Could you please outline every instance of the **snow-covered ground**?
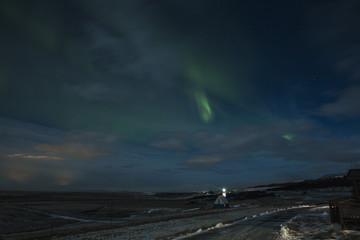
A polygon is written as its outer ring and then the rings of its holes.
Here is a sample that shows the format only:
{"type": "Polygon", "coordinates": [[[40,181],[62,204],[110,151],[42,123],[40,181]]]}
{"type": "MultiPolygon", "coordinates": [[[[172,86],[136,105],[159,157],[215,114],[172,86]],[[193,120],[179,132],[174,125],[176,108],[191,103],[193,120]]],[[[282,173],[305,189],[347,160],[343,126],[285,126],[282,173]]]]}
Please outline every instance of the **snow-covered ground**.
{"type": "Polygon", "coordinates": [[[320,207],[313,208],[306,212],[298,215],[291,219],[289,221],[286,225],[282,225],[279,235],[279,240],[289,240],[308,239],[306,240],[325,239],[356,240],[360,239],[360,231],[342,230],[339,224],[330,224],[329,207],[327,206],[322,206],[320,207]]]}
{"type": "Polygon", "coordinates": [[[310,207],[301,205],[303,206],[296,206],[288,208],[276,209],[257,208],[251,209],[237,210],[226,212],[180,219],[175,219],[167,221],[163,221],[116,229],[106,230],[95,232],[90,232],[73,236],[68,236],[61,238],[52,238],[60,240],[71,239],[98,239],[96,240],[114,239],[182,239],[220,228],[228,227],[244,219],[254,218],[293,208],[310,207]]]}
{"type": "MultiPolygon", "coordinates": [[[[70,214],[66,211],[55,211],[51,213],[46,212],[40,207],[28,210],[23,207],[7,207],[12,210],[27,212],[43,216],[43,221],[58,219],[60,221],[68,221],[68,225],[54,226],[54,233],[51,239],[63,240],[68,239],[158,239],[182,239],[186,238],[205,239],[208,234],[212,235],[218,240],[216,233],[224,231],[231,236],[232,232],[240,230],[242,225],[246,225],[248,235],[254,232],[261,232],[261,228],[270,233],[274,235],[273,239],[283,240],[312,239],[360,239],[359,231],[343,231],[339,225],[331,225],[329,217],[329,210],[327,205],[327,200],[343,196],[350,196],[351,192],[349,188],[329,188],[303,191],[277,191],[271,196],[253,199],[240,198],[231,200],[231,208],[224,210],[215,210],[210,207],[205,208],[197,202],[179,208],[177,204],[167,205],[160,204],[145,208],[136,208],[129,216],[112,220],[113,225],[109,224],[109,220],[94,217],[88,219],[82,215],[70,214]],[[292,208],[297,208],[299,210],[287,211],[292,208]],[[263,221],[267,222],[264,227],[263,221]]],[[[44,230],[39,227],[39,232],[35,232],[36,236],[49,234],[49,228],[44,230]]],[[[157,198],[148,197],[144,200],[137,201],[142,204],[157,198]]],[[[28,232],[21,232],[18,237],[25,236],[28,232]]],[[[90,205],[83,209],[93,209],[94,205],[90,205]]],[[[225,236],[220,239],[232,239],[225,236]]],[[[237,239],[253,239],[249,238],[235,238],[237,239]]],[[[167,203],[173,201],[172,197],[167,203]]],[[[79,209],[77,204],[74,209],[79,209]]],[[[101,209],[106,209],[106,206],[101,209]]]]}
{"type": "MultiPolygon", "coordinates": [[[[330,223],[328,206],[324,206],[328,199],[349,194],[349,189],[345,188],[334,189],[310,190],[306,192],[302,191],[280,191],[276,193],[277,197],[273,198],[274,203],[279,203],[280,207],[276,207],[271,202],[263,201],[248,201],[233,205],[233,209],[231,211],[184,218],[177,218],[165,221],[160,221],[114,229],[103,230],[95,232],[89,232],[72,236],[53,238],[58,240],[73,239],[143,239],[182,239],[195,236],[201,236],[205,233],[221,228],[230,227],[234,224],[245,219],[261,217],[261,216],[289,209],[289,207],[281,207],[282,203],[286,205],[292,202],[294,207],[301,207],[308,206],[308,210],[302,212],[286,222],[282,225],[278,224],[278,233],[276,236],[279,240],[316,239],[360,239],[359,231],[343,231],[339,225],[334,225],[330,223]],[[310,207],[309,203],[314,205],[310,207]]],[[[183,210],[183,212],[196,212],[200,209],[194,208],[183,210]]],[[[159,209],[150,209],[149,212],[154,213],[160,211],[159,209]]]]}
{"type": "MultiPolygon", "coordinates": [[[[175,219],[166,221],[162,221],[123,228],[99,231],[97,232],[90,232],[73,236],[68,236],[61,238],[52,238],[55,239],[113,239],[173,239],[177,237],[181,238],[187,236],[187,234],[196,232],[199,233],[207,229],[223,227],[228,223],[234,222],[244,218],[245,217],[255,217],[261,214],[265,214],[266,210],[262,208],[255,209],[239,210],[221,213],[199,216],[189,218],[175,219]]],[[[275,211],[278,209],[272,209],[268,211],[275,211]]]]}
{"type": "Polygon", "coordinates": [[[329,210],[328,206],[310,206],[302,205],[288,208],[278,209],[267,209],[261,208],[233,211],[208,215],[194,217],[181,219],[175,219],[168,221],[163,221],[135,226],[124,228],[106,230],[95,232],[90,232],[73,236],[68,236],[61,238],[52,238],[57,240],[74,239],[120,239],[118,240],[127,239],[184,239],[195,236],[200,236],[204,233],[221,228],[232,226],[248,219],[260,218],[262,216],[296,208],[302,208],[307,209],[289,220],[284,224],[279,226],[278,240],[298,240],[302,239],[313,240],[317,239],[352,240],[360,240],[360,231],[342,230],[340,225],[330,223],[329,210]]]}

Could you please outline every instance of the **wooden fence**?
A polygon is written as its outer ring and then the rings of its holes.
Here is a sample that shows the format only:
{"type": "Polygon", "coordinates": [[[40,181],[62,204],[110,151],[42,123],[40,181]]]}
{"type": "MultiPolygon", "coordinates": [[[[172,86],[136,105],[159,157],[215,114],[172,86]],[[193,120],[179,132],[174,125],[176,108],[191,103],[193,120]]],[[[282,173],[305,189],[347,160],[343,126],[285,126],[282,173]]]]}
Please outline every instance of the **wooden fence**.
{"type": "Polygon", "coordinates": [[[341,223],[343,229],[360,230],[360,205],[359,203],[351,202],[340,204],[339,211],[341,223]]]}
{"type": "Polygon", "coordinates": [[[351,202],[349,198],[341,198],[337,199],[331,200],[329,202],[331,223],[340,223],[343,229],[360,230],[360,204],[352,201],[351,202]]]}

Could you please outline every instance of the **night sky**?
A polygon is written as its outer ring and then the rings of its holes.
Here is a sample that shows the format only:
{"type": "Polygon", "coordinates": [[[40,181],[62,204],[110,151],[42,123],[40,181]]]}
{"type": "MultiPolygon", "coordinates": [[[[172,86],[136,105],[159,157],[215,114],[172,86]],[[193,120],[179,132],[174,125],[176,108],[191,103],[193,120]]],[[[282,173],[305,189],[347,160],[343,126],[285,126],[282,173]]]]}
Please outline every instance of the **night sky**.
{"type": "Polygon", "coordinates": [[[188,191],[236,187],[322,177],[326,174],[346,172],[350,167],[360,166],[360,0],[251,0],[245,1],[203,0],[184,1],[176,0],[23,0],[1,0],[0,8],[0,190],[65,190],[188,191]]]}

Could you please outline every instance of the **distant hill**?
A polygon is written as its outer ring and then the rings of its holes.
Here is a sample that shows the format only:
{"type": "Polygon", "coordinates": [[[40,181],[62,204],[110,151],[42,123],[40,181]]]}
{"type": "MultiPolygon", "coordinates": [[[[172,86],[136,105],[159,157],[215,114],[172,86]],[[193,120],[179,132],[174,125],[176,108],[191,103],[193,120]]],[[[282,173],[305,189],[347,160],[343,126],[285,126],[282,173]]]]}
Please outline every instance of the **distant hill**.
{"type": "Polygon", "coordinates": [[[293,182],[280,183],[276,183],[267,185],[262,185],[256,186],[253,188],[271,188],[271,190],[278,191],[304,190],[315,189],[323,188],[340,187],[347,187],[352,186],[350,181],[348,181],[344,176],[334,175],[327,175],[322,177],[318,179],[310,180],[305,180],[293,182]]]}

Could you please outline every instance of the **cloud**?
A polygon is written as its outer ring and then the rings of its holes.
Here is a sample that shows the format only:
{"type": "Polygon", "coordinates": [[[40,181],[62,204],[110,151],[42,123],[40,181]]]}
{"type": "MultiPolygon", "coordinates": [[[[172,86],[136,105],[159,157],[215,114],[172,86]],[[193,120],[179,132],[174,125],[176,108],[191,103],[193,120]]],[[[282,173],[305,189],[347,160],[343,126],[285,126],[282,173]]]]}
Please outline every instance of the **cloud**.
{"type": "Polygon", "coordinates": [[[358,54],[360,50],[360,45],[354,45],[349,47],[348,47],[347,51],[344,55],[342,59],[337,63],[337,68],[342,72],[346,73],[350,75],[350,80],[359,82],[360,80],[360,55],[358,54]]]}
{"type": "Polygon", "coordinates": [[[125,138],[121,136],[114,134],[98,131],[90,131],[74,130],[72,131],[68,131],[65,136],[63,140],[63,141],[68,142],[80,142],[85,143],[100,144],[107,145],[118,144],[124,140],[125,138]]]}
{"type": "Polygon", "coordinates": [[[3,153],[7,149],[11,149],[16,146],[19,147],[19,146],[24,147],[30,146],[34,143],[45,142],[52,142],[64,136],[64,132],[58,129],[44,126],[28,122],[13,119],[0,117],[0,141],[2,141],[0,148],[3,153]],[[5,148],[1,148],[2,145],[5,148]]]}
{"type": "Polygon", "coordinates": [[[79,175],[78,170],[74,169],[63,163],[65,161],[44,161],[49,159],[35,156],[35,159],[32,155],[29,159],[28,155],[18,154],[13,154],[13,155],[1,158],[0,165],[0,178],[10,180],[9,186],[2,186],[0,183],[0,187],[7,189],[11,187],[14,183],[20,184],[22,190],[26,189],[31,185],[30,189],[36,189],[39,187],[44,187],[46,188],[50,186],[52,187],[69,185],[74,180],[78,179],[79,175]]]}
{"type": "Polygon", "coordinates": [[[188,164],[214,164],[223,162],[225,160],[220,156],[197,156],[199,157],[192,158],[183,162],[183,163],[188,164]]]}
{"type": "MultiPolygon", "coordinates": [[[[356,162],[360,157],[360,153],[358,150],[358,140],[349,138],[345,139],[337,138],[333,137],[331,133],[322,127],[313,122],[305,120],[294,120],[292,121],[280,121],[270,126],[258,125],[242,125],[227,132],[217,133],[206,131],[198,131],[183,133],[167,133],[169,139],[178,138],[189,147],[192,151],[185,152],[180,163],[184,170],[192,170],[218,172],[220,169],[224,170],[229,169],[235,164],[242,164],[246,163],[246,167],[261,161],[265,162],[268,167],[277,167],[276,162],[294,162],[326,164],[330,163],[339,164],[356,162]],[[283,135],[292,135],[291,139],[284,138],[283,135]]],[[[175,145],[172,150],[175,152],[179,150],[175,145]]],[[[171,150],[171,145],[169,145],[167,150],[171,150]]],[[[163,142],[167,141],[163,138],[163,142]]]]}
{"type": "Polygon", "coordinates": [[[319,112],[320,115],[324,115],[325,116],[338,118],[347,117],[356,117],[360,116],[360,85],[356,85],[344,90],[340,95],[334,102],[328,103],[320,107],[319,112]]]}
{"type": "Polygon", "coordinates": [[[0,118],[0,188],[5,189],[33,190],[38,189],[57,189],[60,187],[70,187],[80,181],[82,176],[79,172],[85,172],[89,174],[89,169],[94,168],[94,161],[90,165],[88,161],[95,160],[106,157],[115,156],[118,154],[118,147],[124,139],[119,136],[102,132],[92,131],[71,131],[65,132],[61,130],[40,125],[12,119],[0,118]]]}
{"type": "MultiPolygon", "coordinates": [[[[13,190],[58,190],[69,189],[73,190],[86,189],[126,189],[134,187],[150,187],[149,179],[154,178],[152,170],[163,167],[173,167],[173,165],[165,160],[158,151],[148,151],[149,147],[124,143],[124,138],[115,134],[95,131],[64,131],[22,121],[7,119],[0,127],[0,189],[13,190]],[[130,178],[141,178],[141,181],[129,184],[130,178]],[[121,183],[114,186],[114,182],[121,183]]],[[[157,175],[157,181],[169,180],[169,176],[165,177],[157,175]]]]}
{"type": "Polygon", "coordinates": [[[103,157],[107,157],[117,155],[113,152],[116,149],[115,144],[118,143],[119,139],[117,136],[111,134],[107,134],[99,132],[81,131],[71,131],[66,134],[65,138],[60,140],[60,143],[48,144],[38,144],[34,146],[34,149],[48,154],[54,156],[61,156],[69,158],[72,160],[84,160],[86,161],[94,159],[103,157]]]}
{"type": "Polygon", "coordinates": [[[93,144],[71,143],[63,143],[61,144],[39,144],[34,147],[34,149],[40,151],[45,152],[52,155],[65,156],[69,157],[69,159],[74,160],[91,160],[95,158],[112,156],[113,154],[108,152],[110,149],[108,147],[100,146],[93,144]]]}
{"type": "MultiPolygon", "coordinates": [[[[141,1],[134,1],[137,3],[131,4],[117,2],[115,8],[105,10],[107,14],[101,14],[102,22],[106,22],[107,26],[113,27],[107,27],[97,22],[88,22],[86,28],[88,47],[91,52],[92,64],[95,69],[103,73],[112,75],[123,80],[131,79],[132,84],[128,84],[130,81],[122,81],[124,86],[131,87],[136,85],[136,93],[142,86],[145,91],[148,85],[158,90],[171,88],[177,85],[178,77],[182,70],[181,63],[182,56],[177,45],[161,38],[159,33],[161,26],[156,18],[161,17],[158,13],[156,8],[144,8],[145,2],[141,1]],[[119,8],[128,16],[125,24],[123,19],[125,15],[119,15],[119,8]]],[[[100,14],[101,10],[97,6],[97,2],[91,2],[90,5],[94,14],[100,14]]],[[[104,6],[102,3],[101,7],[103,10],[104,6]]]]}
{"type": "Polygon", "coordinates": [[[113,88],[112,88],[108,86],[103,83],[87,83],[89,84],[69,85],[65,86],[65,90],[73,93],[77,95],[86,100],[95,101],[101,101],[112,100],[112,96],[116,93],[113,88]]]}
{"type": "Polygon", "coordinates": [[[26,154],[20,153],[16,153],[18,154],[10,154],[6,156],[9,158],[19,158],[26,159],[43,160],[64,160],[64,158],[56,156],[37,155],[26,154]]]}
{"type": "Polygon", "coordinates": [[[360,89],[359,85],[360,81],[360,49],[358,33],[358,28],[360,20],[357,16],[360,9],[360,5],[359,1],[353,0],[347,1],[325,1],[309,5],[307,13],[309,29],[309,40],[311,44],[315,44],[314,49],[322,53],[322,60],[323,64],[333,66],[334,73],[329,72],[332,76],[325,77],[329,79],[324,86],[330,90],[339,91],[339,87],[338,83],[341,82],[342,88],[346,87],[337,97],[334,101],[324,104],[317,109],[317,114],[329,117],[338,120],[346,118],[352,118],[360,116],[360,89]]]}
{"type": "Polygon", "coordinates": [[[0,163],[1,169],[1,176],[19,183],[26,183],[31,180],[34,176],[36,176],[38,171],[36,166],[29,164],[26,162],[22,161],[18,161],[4,162],[4,160],[3,159],[0,163]]]}
{"type": "Polygon", "coordinates": [[[45,14],[36,14],[40,8],[37,4],[13,4],[24,12],[23,16],[40,21],[57,33],[55,37],[56,43],[49,51],[40,47],[25,34],[24,38],[16,38],[21,28],[25,28],[30,24],[25,21],[19,22],[14,27],[11,21],[5,23],[16,35],[4,33],[3,45],[9,46],[1,58],[8,64],[3,68],[10,73],[13,69],[22,69],[22,72],[14,71],[13,78],[19,82],[19,87],[6,97],[0,106],[8,116],[16,116],[63,129],[76,129],[86,126],[86,129],[94,128],[103,130],[116,131],[120,134],[128,134],[128,126],[150,132],[154,129],[153,125],[169,128],[170,123],[164,124],[158,122],[167,121],[169,115],[180,122],[179,116],[188,119],[185,115],[187,103],[183,103],[186,97],[183,91],[183,66],[182,37],[177,40],[169,33],[164,34],[162,16],[158,4],[139,0],[130,2],[116,1],[109,1],[105,4],[100,4],[96,1],[72,3],[64,2],[53,4],[46,4],[45,14]],[[38,84],[45,86],[39,89],[38,84]],[[170,113],[169,109],[177,112],[170,113]],[[23,59],[18,61],[13,59],[23,59]],[[51,82],[47,81],[51,77],[51,82]],[[51,102],[47,100],[51,97],[51,102]],[[167,101],[162,101],[165,97],[167,101]]]}
{"type": "Polygon", "coordinates": [[[357,17],[360,7],[359,1],[353,0],[348,1],[322,1],[324,2],[309,5],[308,10],[308,23],[311,29],[309,39],[318,45],[318,49],[322,49],[326,54],[328,59],[338,71],[347,75],[349,79],[343,79],[341,80],[355,81],[360,82],[360,47],[358,39],[358,32],[357,30],[360,23],[360,19],[357,17]]]}
{"type": "Polygon", "coordinates": [[[232,156],[225,154],[215,154],[213,155],[204,155],[188,158],[190,159],[184,160],[179,164],[183,167],[178,168],[182,170],[199,171],[209,171],[218,173],[223,174],[229,174],[234,173],[232,170],[228,169],[226,164],[231,162],[231,161],[235,159],[240,159],[233,155],[232,156]]]}
{"type": "Polygon", "coordinates": [[[72,170],[59,170],[61,171],[57,172],[56,177],[55,176],[57,183],[61,186],[66,186],[70,184],[75,178],[76,180],[77,174],[72,170]]]}
{"type": "Polygon", "coordinates": [[[189,149],[190,148],[186,146],[182,139],[172,138],[168,139],[160,140],[155,140],[149,143],[148,145],[153,148],[165,150],[171,150],[188,151],[189,149]]]}

